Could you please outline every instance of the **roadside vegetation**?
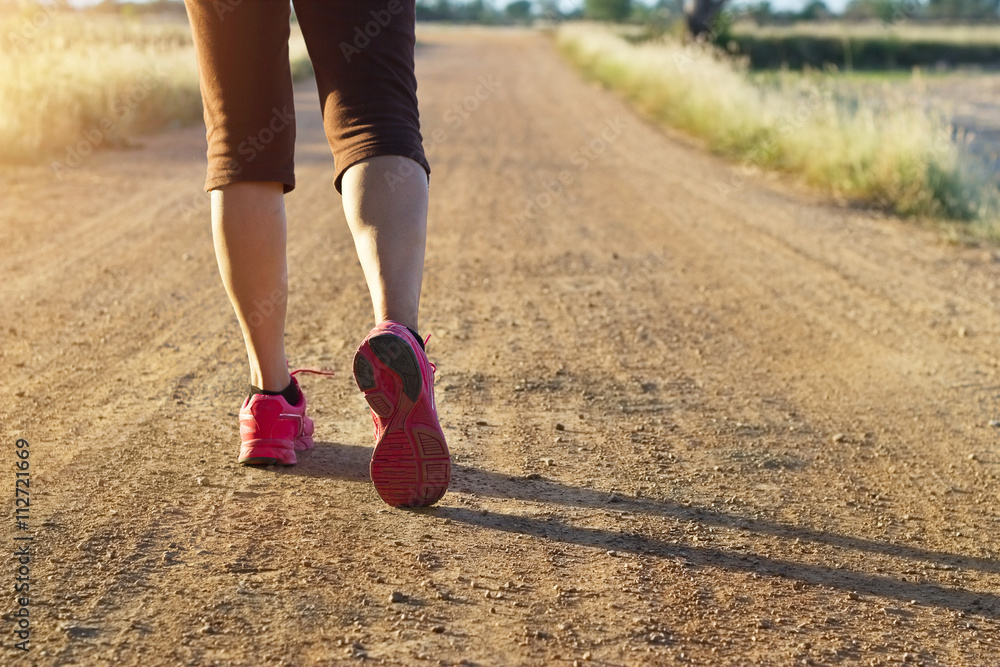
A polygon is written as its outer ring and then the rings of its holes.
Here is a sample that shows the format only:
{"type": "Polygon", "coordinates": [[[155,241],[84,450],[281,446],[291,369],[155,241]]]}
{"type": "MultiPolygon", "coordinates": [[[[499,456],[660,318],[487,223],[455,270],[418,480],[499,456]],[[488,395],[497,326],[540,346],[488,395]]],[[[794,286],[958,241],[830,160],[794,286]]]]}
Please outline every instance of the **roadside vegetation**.
{"type": "MultiPolygon", "coordinates": [[[[849,87],[829,88],[809,77],[778,73],[764,81],[750,74],[747,63],[714,46],[666,37],[638,42],[607,26],[577,23],[560,26],[556,38],[562,52],[586,74],[628,98],[646,115],[701,139],[711,150],[739,161],[747,170],[772,169],[794,174],[811,185],[871,207],[901,215],[974,222],[978,232],[993,236],[997,192],[990,176],[970,154],[961,135],[956,136],[944,110],[913,103],[903,97],[851,94],[849,87]]],[[[737,186],[720,184],[722,191],[737,186]]]]}
{"type": "MultiPolygon", "coordinates": [[[[62,11],[43,5],[27,5],[19,11],[0,16],[0,104],[5,111],[0,117],[0,160],[7,162],[35,162],[60,157],[80,146],[86,151],[116,145],[127,145],[135,134],[197,121],[202,117],[195,54],[184,12],[167,14],[124,16],[117,14],[62,11]]],[[[291,44],[293,71],[299,77],[311,74],[301,37],[296,35],[291,44]]]]}
{"type": "Polygon", "coordinates": [[[750,66],[755,69],[770,69],[786,67],[794,69],[835,67],[846,70],[859,69],[873,70],[922,68],[942,68],[973,65],[994,67],[1000,60],[1000,24],[974,26],[880,22],[852,23],[837,21],[803,22],[781,25],[758,24],[741,20],[716,35],[716,43],[730,51],[747,57],[750,66]]]}

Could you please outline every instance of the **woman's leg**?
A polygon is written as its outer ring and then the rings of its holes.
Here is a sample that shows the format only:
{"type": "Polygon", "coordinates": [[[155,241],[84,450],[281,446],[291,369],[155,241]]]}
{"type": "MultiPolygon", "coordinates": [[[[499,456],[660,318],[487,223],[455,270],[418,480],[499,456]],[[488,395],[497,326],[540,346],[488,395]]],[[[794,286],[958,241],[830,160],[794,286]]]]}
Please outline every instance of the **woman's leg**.
{"type": "Polygon", "coordinates": [[[212,222],[216,253],[223,282],[238,318],[249,358],[251,391],[239,410],[240,451],[238,461],[245,465],[295,464],[296,452],[313,448],[313,423],[306,414],[306,401],[288,372],[283,340],[287,297],[284,194],[294,188],[294,152],[295,130],[292,81],[288,63],[289,1],[262,0],[235,5],[204,0],[186,0],[197,56],[208,143],[207,190],[212,191],[212,222]]]}
{"type": "Polygon", "coordinates": [[[237,316],[244,337],[250,365],[250,385],[268,391],[281,391],[291,384],[284,347],[284,334],[287,298],[286,225],[283,197],[284,184],[273,182],[237,182],[212,191],[212,221],[215,251],[223,282],[237,316]]]}
{"type": "Polygon", "coordinates": [[[334,186],[342,193],[344,207],[371,296],[376,325],[360,344],[353,363],[354,378],[372,410],[376,439],[370,467],[374,487],[384,501],[393,506],[422,506],[434,503],[447,491],[450,475],[450,458],[434,400],[434,367],[428,360],[416,333],[425,247],[429,167],[422,148],[414,71],[415,6],[412,0],[383,4],[383,0],[295,0],[295,7],[314,66],[327,136],[336,160],[334,186]]]}
{"type": "Polygon", "coordinates": [[[358,162],[347,169],[342,180],[343,205],[371,296],[376,324],[389,320],[400,323],[414,331],[418,331],[418,313],[425,249],[428,197],[428,179],[423,167],[408,158],[399,156],[378,156],[358,162]]]}
{"type": "Polygon", "coordinates": [[[294,0],[297,14],[314,67],[326,134],[335,157],[335,186],[343,196],[343,204],[371,295],[376,324],[392,319],[416,331],[426,235],[428,164],[422,148],[414,66],[415,30],[415,4],[410,0],[386,3],[382,0],[294,0]]]}
{"type": "Polygon", "coordinates": [[[237,7],[198,0],[186,1],[196,49],[208,142],[206,189],[212,191],[212,222],[216,253],[222,278],[240,324],[250,360],[250,385],[269,391],[280,391],[290,384],[283,343],[287,290],[283,194],[294,187],[294,145],[295,133],[292,84],[288,62],[289,4],[278,0],[245,3],[237,7]]]}

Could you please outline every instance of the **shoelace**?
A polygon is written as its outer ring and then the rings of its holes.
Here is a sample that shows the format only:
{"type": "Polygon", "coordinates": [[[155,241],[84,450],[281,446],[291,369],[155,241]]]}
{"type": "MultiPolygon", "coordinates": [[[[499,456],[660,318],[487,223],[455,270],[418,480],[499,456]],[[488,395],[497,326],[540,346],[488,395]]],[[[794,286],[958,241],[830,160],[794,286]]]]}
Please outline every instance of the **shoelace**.
{"type": "MultiPolygon", "coordinates": [[[[423,346],[426,357],[426,348],[429,341],[432,335],[433,334],[429,334],[423,341],[423,346]]],[[[436,375],[436,365],[428,359],[428,363],[431,368],[433,373],[436,375]]]]}
{"type": "Polygon", "coordinates": [[[291,370],[289,374],[293,377],[299,373],[308,373],[317,375],[334,376],[336,372],[317,369],[305,368],[299,368],[301,369],[291,370]]]}

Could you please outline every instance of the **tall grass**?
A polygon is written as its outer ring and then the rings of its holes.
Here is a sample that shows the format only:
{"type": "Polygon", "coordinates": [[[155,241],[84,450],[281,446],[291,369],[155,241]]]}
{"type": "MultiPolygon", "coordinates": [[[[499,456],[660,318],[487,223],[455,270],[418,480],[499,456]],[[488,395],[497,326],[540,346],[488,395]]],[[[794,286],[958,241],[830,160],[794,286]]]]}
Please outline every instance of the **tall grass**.
{"type": "Polygon", "coordinates": [[[708,46],[686,45],[667,39],[633,45],[605,27],[588,24],[564,24],[557,33],[557,43],[566,56],[591,77],[624,94],[645,114],[704,140],[711,150],[754,166],[794,173],[813,186],[898,214],[973,221],[990,219],[997,190],[972,162],[962,144],[953,140],[946,113],[892,97],[876,99],[835,93],[804,77],[778,76],[766,85],[752,82],[745,65],[708,46]]]}
{"type": "MultiPolygon", "coordinates": [[[[0,116],[0,160],[19,162],[58,157],[83,141],[90,149],[126,143],[134,135],[167,126],[192,122],[201,119],[201,103],[196,62],[189,27],[183,19],[130,19],[69,13],[36,14],[33,28],[30,16],[13,16],[0,19],[0,116]]],[[[293,70],[300,77],[311,73],[300,33],[291,43],[293,70]]]]}

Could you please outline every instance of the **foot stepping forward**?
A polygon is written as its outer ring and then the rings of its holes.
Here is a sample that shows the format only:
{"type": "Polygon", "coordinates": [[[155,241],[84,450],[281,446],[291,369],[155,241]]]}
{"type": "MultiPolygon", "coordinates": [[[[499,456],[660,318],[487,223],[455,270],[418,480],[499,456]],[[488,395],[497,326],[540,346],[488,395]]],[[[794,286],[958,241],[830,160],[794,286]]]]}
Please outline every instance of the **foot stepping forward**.
{"type": "Polygon", "coordinates": [[[445,438],[438,419],[434,397],[434,366],[428,360],[423,348],[408,328],[395,322],[387,321],[375,327],[362,342],[354,358],[354,376],[371,409],[376,442],[370,465],[371,478],[377,492],[386,503],[395,507],[419,507],[431,505],[442,497],[448,488],[451,472],[451,462],[445,438]]]}

